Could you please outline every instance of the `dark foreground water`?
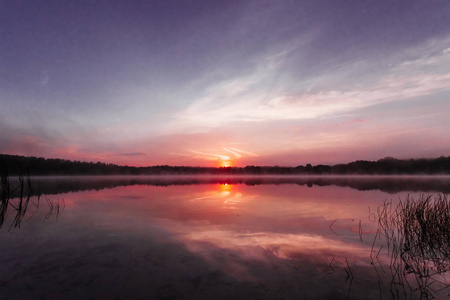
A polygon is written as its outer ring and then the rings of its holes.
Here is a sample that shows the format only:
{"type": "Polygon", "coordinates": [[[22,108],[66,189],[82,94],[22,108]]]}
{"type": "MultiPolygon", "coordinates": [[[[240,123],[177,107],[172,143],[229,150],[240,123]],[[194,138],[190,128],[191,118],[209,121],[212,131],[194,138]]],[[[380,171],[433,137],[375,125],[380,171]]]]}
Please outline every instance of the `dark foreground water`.
{"type": "MultiPolygon", "coordinates": [[[[450,181],[448,177],[421,178],[349,177],[274,177],[221,178],[215,177],[66,177],[62,178],[32,178],[33,192],[29,199],[17,191],[2,209],[0,235],[0,299],[425,299],[429,298],[448,299],[450,279],[448,253],[438,253],[439,261],[434,257],[406,257],[402,231],[388,223],[401,199],[420,199],[422,194],[440,196],[448,192],[450,181]]],[[[19,184],[12,179],[11,187],[19,184]]]]}

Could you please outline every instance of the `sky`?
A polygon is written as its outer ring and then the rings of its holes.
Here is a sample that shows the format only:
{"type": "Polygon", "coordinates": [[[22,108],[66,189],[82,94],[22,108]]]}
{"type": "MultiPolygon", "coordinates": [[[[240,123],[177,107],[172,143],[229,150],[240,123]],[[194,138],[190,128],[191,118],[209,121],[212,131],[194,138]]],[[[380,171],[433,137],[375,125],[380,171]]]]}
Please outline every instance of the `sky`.
{"type": "Polygon", "coordinates": [[[163,165],[217,166],[334,164],[360,160],[377,160],[385,157],[412,158],[450,156],[450,2],[446,0],[387,0],[369,1],[365,0],[193,1],[162,0],[146,1],[120,0],[102,1],[0,0],[0,153],[110,163],[136,166],[163,165]]]}

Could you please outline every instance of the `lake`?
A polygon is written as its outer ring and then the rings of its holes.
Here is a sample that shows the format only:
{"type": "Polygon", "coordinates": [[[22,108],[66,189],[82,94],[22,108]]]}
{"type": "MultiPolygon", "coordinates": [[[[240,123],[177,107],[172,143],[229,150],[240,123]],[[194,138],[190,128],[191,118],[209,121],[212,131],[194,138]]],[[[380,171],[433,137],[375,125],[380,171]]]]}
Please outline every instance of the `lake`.
{"type": "MultiPolygon", "coordinates": [[[[423,241],[419,236],[421,253],[412,247],[415,237],[400,213],[414,207],[416,202],[425,203],[424,210],[448,203],[445,197],[450,187],[450,177],[292,177],[288,176],[256,177],[177,176],[173,177],[137,176],[81,177],[31,177],[32,192],[28,195],[26,185],[21,199],[17,178],[11,178],[11,195],[7,202],[2,199],[0,238],[0,299],[425,299],[429,298],[448,299],[450,292],[448,230],[439,233],[439,223],[433,229],[433,241],[423,251],[423,241]]],[[[440,216],[448,219],[448,207],[439,206],[440,216]]]]}

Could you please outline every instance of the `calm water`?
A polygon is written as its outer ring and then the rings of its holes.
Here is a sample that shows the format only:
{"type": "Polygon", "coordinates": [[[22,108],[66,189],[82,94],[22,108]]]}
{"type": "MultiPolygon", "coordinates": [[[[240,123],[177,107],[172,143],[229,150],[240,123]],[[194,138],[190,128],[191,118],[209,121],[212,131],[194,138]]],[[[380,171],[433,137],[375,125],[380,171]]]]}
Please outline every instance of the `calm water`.
{"type": "MultiPolygon", "coordinates": [[[[19,198],[10,199],[0,232],[0,299],[365,299],[420,298],[424,283],[414,275],[398,276],[400,269],[392,259],[393,243],[382,236],[378,220],[383,208],[394,208],[398,200],[428,194],[436,195],[448,192],[450,177],[420,178],[347,177],[343,178],[323,177],[228,178],[206,177],[68,177],[64,178],[32,178],[34,194],[30,197],[26,210],[18,214],[19,198]]],[[[443,272],[426,281],[426,290],[438,299],[447,299],[449,295],[450,272],[443,272]]]]}

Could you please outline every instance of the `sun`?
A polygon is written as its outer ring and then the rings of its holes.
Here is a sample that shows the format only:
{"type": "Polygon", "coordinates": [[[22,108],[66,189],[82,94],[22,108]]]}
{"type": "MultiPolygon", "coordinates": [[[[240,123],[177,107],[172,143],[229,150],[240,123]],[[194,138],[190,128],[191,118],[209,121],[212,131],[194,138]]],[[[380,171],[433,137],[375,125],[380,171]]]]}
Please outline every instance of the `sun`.
{"type": "Polygon", "coordinates": [[[231,160],[220,160],[219,162],[219,166],[222,167],[231,167],[232,165],[232,164],[231,160]]]}

